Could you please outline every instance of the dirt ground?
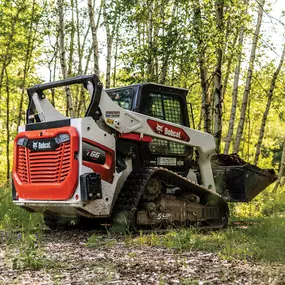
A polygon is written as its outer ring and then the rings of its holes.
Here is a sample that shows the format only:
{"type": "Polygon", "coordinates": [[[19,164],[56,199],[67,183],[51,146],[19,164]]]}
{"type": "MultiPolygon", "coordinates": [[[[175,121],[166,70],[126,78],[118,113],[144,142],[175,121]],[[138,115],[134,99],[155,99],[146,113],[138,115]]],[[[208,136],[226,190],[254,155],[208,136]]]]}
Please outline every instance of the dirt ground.
{"type": "Polygon", "coordinates": [[[222,259],[216,254],[197,251],[192,251],[180,253],[176,250],[146,246],[137,246],[128,244],[123,237],[110,240],[104,245],[94,248],[87,247],[86,242],[93,232],[83,231],[70,231],[56,232],[46,231],[43,235],[43,251],[48,262],[44,267],[39,270],[18,269],[13,271],[11,261],[12,257],[6,247],[4,239],[0,240],[0,284],[47,284],[57,284],[140,284],[219,284],[285,284],[285,276],[284,265],[267,265],[244,261],[230,261],[222,259]]]}

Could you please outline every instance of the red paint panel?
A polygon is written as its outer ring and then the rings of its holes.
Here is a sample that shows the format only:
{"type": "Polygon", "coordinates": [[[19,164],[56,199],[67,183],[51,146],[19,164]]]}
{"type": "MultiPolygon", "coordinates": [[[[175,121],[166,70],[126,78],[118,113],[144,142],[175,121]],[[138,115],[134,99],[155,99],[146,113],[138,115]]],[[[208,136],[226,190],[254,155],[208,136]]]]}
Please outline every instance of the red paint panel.
{"type": "Polygon", "coordinates": [[[143,136],[141,139],[140,134],[130,133],[126,133],[121,135],[120,134],[119,138],[131,140],[143,142],[147,142],[148,143],[152,142],[152,137],[148,136],[143,136]]]}
{"type": "Polygon", "coordinates": [[[19,198],[33,200],[67,200],[71,198],[78,184],[78,162],[75,158],[75,154],[79,149],[78,134],[75,128],[70,126],[66,127],[37,131],[28,131],[19,133],[14,140],[14,146],[13,177],[16,190],[19,196],[19,198]],[[17,145],[18,138],[26,138],[30,140],[39,139],[55,138],[58,134],[69,134],[70,140],[59,145],[55,150],[43,151],[32,151],[26,147],[17,145]]]}
{"type": "Polygon", "coordinates": [[[83,142],[85,142],[101,149],[106,153],[106,157],[105,162],[104,164],[96,164],[98,163],[83,160],[83,165],[88,167],[92,169],[96,173],[100,174],[102,180],[111,183],[113,182],[113,177],[115,170],[115,152],[111,149],[101,144],[83,137],[83,142]]]}
{"type": "Polygon", "coordinates": [[[155,133],[168,137],[174,138],[179,140],[188,142],[190,139],[188,135],[186,133],[182,128],[177,127],[164,123],[159,122],[154,120],[148,119],[147,122],[148,124],[155,133]]]}

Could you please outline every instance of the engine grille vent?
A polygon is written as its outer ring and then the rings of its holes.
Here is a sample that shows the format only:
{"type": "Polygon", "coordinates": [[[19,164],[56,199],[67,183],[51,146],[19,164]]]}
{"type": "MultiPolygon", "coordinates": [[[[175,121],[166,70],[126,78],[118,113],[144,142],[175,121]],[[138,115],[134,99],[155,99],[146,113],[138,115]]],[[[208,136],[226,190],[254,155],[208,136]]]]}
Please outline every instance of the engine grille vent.
{"type": "Polygon", "coordinates": [[[53,151],[33,152],[27,148],[22,146],[18,146],[18,156],[17,167],[16,171],[22,183],[59,183],[64,181],[70,171],[71,156],[70,155],[71,150],[70,146],[70,142],[65,142],[53,151]]]}

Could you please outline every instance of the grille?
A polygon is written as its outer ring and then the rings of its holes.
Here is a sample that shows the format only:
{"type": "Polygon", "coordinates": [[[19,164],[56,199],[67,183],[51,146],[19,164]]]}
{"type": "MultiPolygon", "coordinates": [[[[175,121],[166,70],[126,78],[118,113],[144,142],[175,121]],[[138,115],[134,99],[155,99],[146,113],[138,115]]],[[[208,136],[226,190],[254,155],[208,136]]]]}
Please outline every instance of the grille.
{"type": "Polygon", "coordinates": [[[27,148],[22,146],[18,146],[18,152],[17,173],[19,177],[23,183],[50,183],[63,182],[67,176],[70,171],[70,151],[71,153],[70,145],[70,141],[62,144],[57,148],[53,151],[33,152],[27,148]]]}
{"type": "Polygon", "coordinates": [[[152,153],[170,155],[174,154],[179,155],[184,155],[186,149],[184,145],[172,142],[170,142],[166,140],[155,138],[153,138],[151,143],[149,145],[150,150],[152,153]]]}
{"type": "Polygon", "coordinates": [[[28,183],[28,177],[27,162],[26,157],[27,159],[27,151],[28,149],[22,146],[18,146],[18,153],[17,158],[18,156],[17,167],[17,172],[19,177],[23,183],[28,183]]]}
{"type": "MultiPolygon", "coordinates": [[[[181,109],[181,104],[179,100],[173,96],[166,94],[160,94],[150,93],[147,102],[147,112],[146,110],[147,115],[174,123],[183,125],[183,121],[181,109]]],[[[176,155],[184,155],[186,152],[186,148],[184,145],[177,143],[168,141],[163,139],[153,138],[152,142],[148,145],[151,152],[155,154],[176,155]]]]}

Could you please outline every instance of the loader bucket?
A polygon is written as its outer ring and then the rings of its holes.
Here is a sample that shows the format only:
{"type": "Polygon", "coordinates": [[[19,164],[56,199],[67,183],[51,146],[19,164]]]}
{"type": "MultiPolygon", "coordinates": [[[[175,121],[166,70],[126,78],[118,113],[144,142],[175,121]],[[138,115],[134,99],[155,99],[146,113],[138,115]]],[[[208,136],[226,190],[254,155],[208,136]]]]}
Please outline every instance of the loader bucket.
{"type": "MultiPolygon", "coordinates": [[[[236,160],[237,156],[235,154],[234,160],[231,162],[238,165],[221,165],[220,160],[218,164],[216,160],[213,164],[213,172],[216,185],[217,191],[226,201],[235,202],[248,202],[250,201],[277,179],[275,172],[271,169],[260,169],[259,167],[246,163],[242,160],[236,160]]],[[[227,160],[227,163],[223,164],[229,164],[231,160],[227,160]]]]}

